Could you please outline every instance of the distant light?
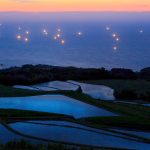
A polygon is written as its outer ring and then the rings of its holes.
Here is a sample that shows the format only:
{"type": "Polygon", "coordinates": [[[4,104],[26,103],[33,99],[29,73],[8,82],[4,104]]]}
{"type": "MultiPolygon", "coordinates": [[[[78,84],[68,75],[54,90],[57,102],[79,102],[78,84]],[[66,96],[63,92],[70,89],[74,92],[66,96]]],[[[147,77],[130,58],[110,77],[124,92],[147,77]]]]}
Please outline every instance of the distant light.
{"type": "Polygon", "coordinates": [[[141,30],[138,32],[142,33],[145,31],[141,30]]]}
{"type": "Polygon", "coordinates": [[[57,29],[58,32],[62,32],[61,31],[60,27],[59,29],[57,29]]]}
{"type": "Polygon", "coordinates": [[[109,31],[110,29],[110,27],[106,27],[106,30],[109,31]]]}
{"type": "Polygon", "coordinates": [[[27,42],[30,40],[27,38],[25,38],[24,41],[27,42]]]}
{"type": "Polygon", "coordinates": [[[22,38],[21,35],[17,35],[17,39],[20,40],[22,38]]]}
{"type": "Polygon", "coordinates": [[[116,50],[118,49],[117,46],[113,46],[113,50],[117,51],[116,50]]]}
{"type": "Polygon", "coordinates": [[[2,26],[1,22],[0,25],[1,26],[2,26]]]}
{"type": "Polygon", "coordinates": [[[59,34],[55,35],[59,38],[61,35],[59,34]]]}
{"type": "Polygon", "coordinates": [[[53,39],[56,40],[57,40],[57,36],[54,36],[53,39]]]}
{"type": "Polygon", "coordinates": [[[45,35],[48,35],[48,32],[46,32],[45,35]]]}
{"type": "Polygon", "coordinates": [[[116,37],[117,36],[114,32],[112,35],[112,37],[116,37]]]}
{"type": "Polygon", "coordinates": [[[45,29],[43,29],[43,33],[47,32],[47,30],[45,29]]]}
{"type": "Polygon", "coordinates": [[[65,40],[62,39],[61,42],[62,45],[65,44],[65,40]]]}
{"type": "Polygon", "coordinates": [[[82,36],[84,34],[82,32],[78,32],[77,34],[78,36],[82,36]]]}
{"type": "Polygon", "coordinates": [[[31,33],[28,31],[24,32],[28,35],[31,33]]]}
{"type": "Polygon", "coordinates": [[[22,30],[22,28],[20,27],[18,27],[18,30],[22,30]]]}
{"type": "Polygon", "coordinates": [[[116,38],[116,41],[120,41],[120,39],[118,38],[116,38]]]}
{"type": "Polygon", "coordinates": [[[48,35],[48,31],[45,29],[43,29],[43,33],[46,35],[48,35]]]}

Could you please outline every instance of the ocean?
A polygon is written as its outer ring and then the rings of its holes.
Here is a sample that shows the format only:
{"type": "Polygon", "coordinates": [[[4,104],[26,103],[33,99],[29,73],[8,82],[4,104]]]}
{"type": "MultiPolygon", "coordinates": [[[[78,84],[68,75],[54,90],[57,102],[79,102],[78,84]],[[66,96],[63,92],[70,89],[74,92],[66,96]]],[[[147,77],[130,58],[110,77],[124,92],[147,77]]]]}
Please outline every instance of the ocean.
{"type": "Polygon", "coordinates": [[[56,20],[48,20],[36,19],[36,21],[30,20],[21,21],[17,20],[13,21],[8,19],[7,21],[0,18],[0,61],[1,67],[19,66],[25,64],[44,64],[60,66],[90,67],[98,68],[103,67],[108,69],[115,68],[130,68],[134,70],[139,70],[145,67],[150,66],[150,21],[147,19],[141,19],[125,21],[122,20],[96,19],[77,20],[79,19],[72,20],[62,19],[60,21],[56,20]]]}

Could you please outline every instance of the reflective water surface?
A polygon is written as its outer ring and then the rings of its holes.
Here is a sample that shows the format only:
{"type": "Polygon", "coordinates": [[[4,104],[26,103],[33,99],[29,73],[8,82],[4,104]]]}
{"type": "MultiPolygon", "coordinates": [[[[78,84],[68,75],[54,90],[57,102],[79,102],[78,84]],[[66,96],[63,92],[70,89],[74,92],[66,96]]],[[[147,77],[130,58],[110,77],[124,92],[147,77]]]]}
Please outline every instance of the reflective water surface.
{"type": "Polygon", "coordinates": [[[74,116],[75,117],[77,118],[95,116],[115,116],[117,115],[113,113],[103,109],[96,107],[93,106],[82,102],[65,96],[59,95],[44,95],[42,96],[23,97],[5,98],[0,98],[0,108],[7,108],[16,109],[29,110],[45,112],[56,113],[74,116]]]}

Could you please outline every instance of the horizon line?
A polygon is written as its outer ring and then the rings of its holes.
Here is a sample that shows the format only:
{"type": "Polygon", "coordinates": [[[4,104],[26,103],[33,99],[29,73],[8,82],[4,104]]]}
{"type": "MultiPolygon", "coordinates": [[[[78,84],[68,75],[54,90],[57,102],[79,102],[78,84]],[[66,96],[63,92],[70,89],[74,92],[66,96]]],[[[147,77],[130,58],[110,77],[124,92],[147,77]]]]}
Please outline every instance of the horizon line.
{"type": "Polygon", "coordinates": [[[150,13],[150,11],[121,11],[117,10],[119,11],[115,10],[117,11],[0,11],[0,13],[36,13],[34,14],[41,13],[150,13]]]}

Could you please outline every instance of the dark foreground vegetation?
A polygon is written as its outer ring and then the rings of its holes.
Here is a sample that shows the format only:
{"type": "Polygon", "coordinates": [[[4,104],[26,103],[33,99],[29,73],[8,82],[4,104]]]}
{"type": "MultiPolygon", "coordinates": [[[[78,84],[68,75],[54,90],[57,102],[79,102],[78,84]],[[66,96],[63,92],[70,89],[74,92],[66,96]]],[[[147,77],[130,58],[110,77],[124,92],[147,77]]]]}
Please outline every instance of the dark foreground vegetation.
{"type": "MultiPolygon", "coordinates": [[[[135,72],[130,69],[114,68],[113,69],[109,71],[104,68],[94,69],[90,68],[84,69],[86,68],[65,67],[52,66],[44,65],[25,65],[21,67],[12,67],[7,69],[1,70],[0,71],[0,84],[11,86],[14,85],[31,85],[46,82],[57,80],[61,80],[63,81],[70,80],[87,81],[89,82],[94,80],[99,82],[92,82],[95,84],[103,84],[111,87],[116,90],[115,91],[115,96],[117,99],[132,100],[143,100],[150,101],[150,86],[147,86],[148,84],[150,85],[150,67],[148,68],[143,69],[139,72],[135,72]],[[129,88],[131,83],[131,87],[136,86],[143,89],[144,92],[140,92],[133,88],[129,88]],[[117,81],[116,83],[118,86],[117,89],[114,85],[113,81],[117,81]],[[108,80],[108,83],[102,81],[104,80],[108,80]],[[123,84],[129,85],[125,87],[123,84]],[[125,88],[120,88],[122,86],[125,88]]],[[[7,91],[0,91],[0,97],[3,93],[7,91]]],[[[8,94],[11,95],[11,93],[8,94]]]]}
{"type": "Polygon", "coordinates": [[[147,68],[143,69],[139,72],[135,72],[130,69],[125,69],[115,68],[110,71],[109,71],[104,68],[94,69],[90,68],[86,69],[85,68],[65,67],[52,66],[44,65],[25,65],[21,67],[13,67],[8,69],[0,70],[0,84],[11,85],[18,85],[16,84],[23,85],[29,85],[56,80],[90,80],[109,79],[133,79],[131,80],[140,79],[144,79],[149,80],[150,78],[150,68],[147,68]]]}
{"type": "Polygon", "coordinates": [[[103,147],[99,148],[94,148],[82,147],[78,147],[68,146],[60,144],[34,144],[27,141],[22,140],[22,141],[15,142],[17,141],[8,142],[7,144],[3,145],[1,143],[0,148],[0,150],[124,150],[126,149],[112,148],[103,147]]]}
{"type": "MultiPolygon", "coordinates": [[[[27,141],[21,140],[23,141],[17,141],[19,142],[15,141],[9,142],[8,143],[4,145],[0,145],[0,150],[76,150],[78,149],[74,147],[70,148],[64,145],[58,144],[34,144],[27,141]]],[[[91,148],[92,149],[86,148],[77,148],[80,150],[95,150],[91,148]]]]}
{"type": "Polygon", "coordinates": [[[42,91],[38,91],[28,90],[13,88],[10,86],[8,86],[0,85],[0,97],[17,97],[32,96],[40,95],[51,94],[60,94],[65,92],[67,91],[48,91],[50,92],[42,91]]]}
{"type": "Polygon", "coordinates": [[[33,111],[25,110],[9,109],[0,109],[0,120],[1,120],[8,123],[15,120],[17,121],[17,120],[21,121],[21,120],[25,121],[26,120],[39,120],[37,119],[44,120],[49,120],[47,119],[56,120],[73,120],[75,119],[71,116],[61,114],[49,113],[43,112],[33,111]]]}
{"type": "Polygon", "coordinates": [[[115,91],[115,93],[114,94],[117,99],[127,100],[131,99],[129,100],[144,100],[148,102],[150,102],[150,90],[149,88],[149,92],[147,92],[140,94],[133,90],[123,89],[125,90],[119,91],[115,91]]]}
{"type": "Polygon", "coordinates": [[[27,141],[21,140],[23,141],[17,141],[19,142],[15,141],[9,142],[8,143],[4,145],[0,145],[0,150],[75,150],[75,148],[67,148],[66,146],[57,144],[33,144],[27,141]]]}

